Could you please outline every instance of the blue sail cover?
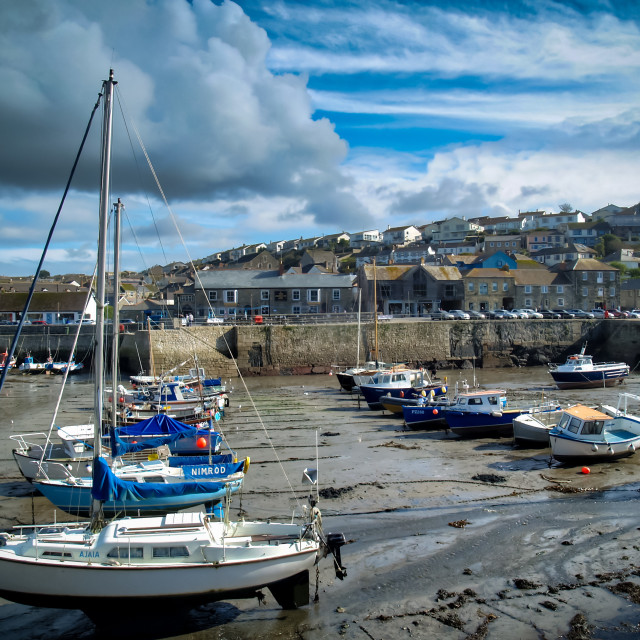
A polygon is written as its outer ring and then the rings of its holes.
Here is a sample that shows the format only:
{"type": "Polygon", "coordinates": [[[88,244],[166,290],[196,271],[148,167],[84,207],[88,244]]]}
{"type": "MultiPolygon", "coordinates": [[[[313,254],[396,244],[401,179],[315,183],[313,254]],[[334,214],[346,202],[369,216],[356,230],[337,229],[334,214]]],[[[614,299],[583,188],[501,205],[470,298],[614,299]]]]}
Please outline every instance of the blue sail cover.
{"type": "Polygon", "coordinates": [[[132,425],[121,426],[110,432],[112,457],[120,456],[130,452],[135,452],[171,443],[182,438],[196,435],[198,431],[197,425],[187,425],[164,414],[157,414],[150,418],[132,425]],[[138,437],[142,439],[134,443],[128,440],[124,440],[119,436],[138,437]]]}
{"type": "Polygon", "coordinates": [[[93,464],[93,477],[92,498],[102,501],[134,502],[146,500],[152,498],[176,496],[191,494],[208,494],[224,489],[225,484],[220,482],[183,481],[170,483],[141,483],[119,479],[111,470],[104,458],[96,458],[93,464]]]}

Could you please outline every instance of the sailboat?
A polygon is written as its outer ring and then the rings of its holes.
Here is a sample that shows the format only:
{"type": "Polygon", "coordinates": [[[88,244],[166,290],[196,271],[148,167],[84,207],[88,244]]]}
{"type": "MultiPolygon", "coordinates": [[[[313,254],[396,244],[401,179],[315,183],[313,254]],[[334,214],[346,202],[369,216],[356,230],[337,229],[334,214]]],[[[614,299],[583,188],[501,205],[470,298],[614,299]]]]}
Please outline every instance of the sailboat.
{"type": "Polygon", "coordinates": [[[102,466],[100,429],[103,412],[104,320],[102,311],[105,299],[107,222],[109,202],[112,117],[115,82],[112,70],[108,80],[104,81],[101,96],[104,102],[98,256],[96,344],[95,349],[96,384],[94,402],[96,432],[93,467],[92,514],[90,522],[23,526],[0,536],[0,596],[12,601],[39,606],[81,609],[94,619],[113,618],[116,605],[137,616],[145,605],[156,611],[165,603],[194,606],[200,603],[229,598],[258,596],[261,589],[267,587],[282,607],[295,607],[308,603],[309,571],[322,556],[332,553],[338,578],[347,575],[340,562],[340,547],[345,543],[343,534],[323,534],[319,509],[313,501],[305,523],[230,522],[228,508],[220,519],[201,512],[170,514],[153,517],[124,517],[105,522],[103,507],[105,485],[99,481],[102,466]]]}

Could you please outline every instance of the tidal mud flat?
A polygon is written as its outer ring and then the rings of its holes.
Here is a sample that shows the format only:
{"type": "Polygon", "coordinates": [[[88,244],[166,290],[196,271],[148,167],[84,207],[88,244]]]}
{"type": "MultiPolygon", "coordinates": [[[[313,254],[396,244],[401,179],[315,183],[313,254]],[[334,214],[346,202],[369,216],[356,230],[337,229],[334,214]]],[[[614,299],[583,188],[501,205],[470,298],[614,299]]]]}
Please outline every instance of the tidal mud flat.
{"type": "MultiPolygon", "coordinates": [[[[406,431],[398,417],[371,411],[349,394],[339,391],[337,380],[330,375],[247,380],[250,396],[240,381],[234,381],[230,407],[221,425],[230,445],[252,461],[242,495],[233,501],[232,517],[287,519],[315,487],[301,484],[303,469],[317,469],[324,531],[343,531],[349,543],[341,552],[349,576],[340,582],[326,559],[310,585],[311,604],[296,611],[282,611],[267,591],[265,603],[241,600],[209,604],[181,616],[169,612],[141,612],[140,619],[119,629],[119,637],[158,638],[456,638],[613,638],[637,636],[640,629],[640,467],[637,456],[591,467],[591,474],[550,461],[549,450],[517,449],[508,438],[463,440],[443,431],[406,431]]],[[[36,396],[51,397],[50,381],[25,382],[20,379],[3,388],[1,404],[11,415],[4,423],[0,453],[0,526],[4,529],[19,523],[52,520],[54,511],[43,497],[31,495],[29,486],[19,478],[10,454],[9,433],[42,430],[51,419],[40,403],[26,425],[19,412],[36,396]]],[[[108,638],[80,612],[33,608],[1,601],[0,630],[7,638],[108,638]]],[[[640,394],[640,379],[634,375],[619,389],[554,393],[545,369],[487,370],[479,373],[481,386],[503,386],[519,397],[552,396],[560,400],[616,403],[618,390],[640,394]]],[[[86,419],[92,396],[88,382],[72,384],[59,421],[86,419]]],[[[451,385],[460,373],[449,372],[451,385]]]]}

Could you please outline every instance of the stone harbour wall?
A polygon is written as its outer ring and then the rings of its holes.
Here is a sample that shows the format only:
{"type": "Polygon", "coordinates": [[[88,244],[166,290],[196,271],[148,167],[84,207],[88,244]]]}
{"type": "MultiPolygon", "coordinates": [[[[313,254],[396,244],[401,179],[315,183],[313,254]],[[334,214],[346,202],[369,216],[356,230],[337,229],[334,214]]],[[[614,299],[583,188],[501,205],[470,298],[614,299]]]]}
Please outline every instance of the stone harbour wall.
{"type": "MultiPolygon", "coordinates": [[[[568,354],[578,351],[586,341],[589,353],[597,359],[626,361],[633,369],[640,361],[640,320],[609,320],[449,321],[386,321],[378,324],[379,360],[385,362],[436,363],[438,367],[498,367],[543,365],[549,362],[562,362],[568,354]]],[[[199,361],[211,375],[236,376],[238,370],[244,375],[291,375],[327,373],[334,367],[347,367],[356,364],[360,344],[359,361],[363,362],[368,359],[375,345],[375,329],[373,325],[360,326],[347,323],[326,325],[261,325],[229,327],[198,327],[183,329],[178,338],[175,331],[152,331],[151,335],[155,362],[178,363],[185,359],[184,354],[197,353],[199,361]]]]}
{"type": "MultiPolygon", "coordinates": [[[[244,326],[210,325],[126,332],[121,334],[120,365],[124,374],[145,371],[186,373],[196,360],[209,376],[228,378],[243,375],[290,375],[328,373],[332,368],[353,366],[358,360],[362,363],[371,357],[376,339],[374,324],[337,323],[310,325],[248,325],[244,326]]],[[[568,354],[577,352],[586,341],[588,352],[598,360],[627,362],[633,371],[640,362],[640,320],[565,320],[431,321],[409,319],[378,322],[379,362],[435,363],[438,368],[457,367],[498,367],[543,365],[549,362],[562,362],[568,354]]],[[[51,327],[31,327],[19,338],[18,362],[30,351],[36,360],[43,361],[51,350],[57,360],[66,358],[74,336],[51,327]]],[[[76,351],[76,359],[90,364],[93,327],[82,327],[81,339],[76,351]]],[[[12,331],[9,326],[0,329],[0,346],[10,344],[12,331]]]]}

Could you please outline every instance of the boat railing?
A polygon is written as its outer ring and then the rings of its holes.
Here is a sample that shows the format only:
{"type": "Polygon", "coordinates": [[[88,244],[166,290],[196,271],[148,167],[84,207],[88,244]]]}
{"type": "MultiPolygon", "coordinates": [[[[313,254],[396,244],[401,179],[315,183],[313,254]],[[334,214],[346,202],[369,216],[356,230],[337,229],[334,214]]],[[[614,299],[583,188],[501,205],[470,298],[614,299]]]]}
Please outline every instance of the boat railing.
{"type": "Polygon", "coordinates": [[[617,409],[618,414],[625,415],[627,414],[628,406],[628,400],[630,399],[640,401],[640,396],[626,392],[624,392],[619,394],[617,409]]]}
{"type": "Polygon", "coordinates": [[[534,411],[531,412],[531,416],[541,423],[546,426],[550,426],[556,424],[557,420],[557,413],[553,410],[543,410],[537,407],[534,411]]]}
{"type": "Polygon", "coordinates": [[[53,444],[47,434],[43,432],[32,432],[30,433],[10,435],[9,438],[18,444],[19,449],[17,450],[21,453],[27,453],[35,447],[41,450],[48,448],[52,448],[53,444]],[[44,443],[36,440],[36,439],[45,441],[44,443]]]}

